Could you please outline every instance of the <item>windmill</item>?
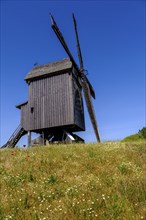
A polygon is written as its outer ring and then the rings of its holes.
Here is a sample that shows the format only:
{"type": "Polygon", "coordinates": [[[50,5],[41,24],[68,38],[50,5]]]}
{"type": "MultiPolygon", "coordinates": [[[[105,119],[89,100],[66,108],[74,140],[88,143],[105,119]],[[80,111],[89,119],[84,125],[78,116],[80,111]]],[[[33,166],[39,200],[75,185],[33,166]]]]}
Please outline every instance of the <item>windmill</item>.
{"type": "Polygon", "coordinates": [[[78,55],[79,59],[80,67],[78,66],[73,57],[52,15],[50,15],[51,18],[52,28],[66,52],[69,58],[41,65],[34,66],[28,73],[25,78],[25,80],[28,85],[28,100],[16,106],[21,112],[21,120],[20,124],[3,147],[1,148],[14,148],[22,136],[26,134],[28,135],[28,146],[35,144],[42,144],[58,142],[64,142],[68,143],[80,141],[84,143],[84,140],[72,132],[85,131],[84,113],[82,97],[82,91],[83,91],[87,108],[96,137],[100,143],[100,139],[96,119],[94,109],[92,103],[92,97],[95,98],[95,92],[85,73],[82,56],[75,17],[73,14],[73,20],[77,44],[78,55]],[[36,140],[31,140],[31,131],[40,135],[36,140]]]}
{"type": "Polygon", "coordinates": [[[92,86],[87,77],[85,74],[82,55],[80,45],[77,28],[77,23],[74,14],[71,16],[73,16],[73,20],[75,32],[76,38],[78,55],[79,59],[80,66],[79,68],[73,57],[66,43],[64,38],[57,25],[52,15],[50,14],[52,26],[52,28],[54,31],[57,37],[68,55],[76,71],[78,76],[81,80],[82,87],[84,92],[84,96],[86,104],[90,118],[92,124],[96,137],[97,141],[101,142],[100,141],[100,138],[98,128],[94,110],[91,98],[91,95],[95,100],[95,93],[92,86]]]}

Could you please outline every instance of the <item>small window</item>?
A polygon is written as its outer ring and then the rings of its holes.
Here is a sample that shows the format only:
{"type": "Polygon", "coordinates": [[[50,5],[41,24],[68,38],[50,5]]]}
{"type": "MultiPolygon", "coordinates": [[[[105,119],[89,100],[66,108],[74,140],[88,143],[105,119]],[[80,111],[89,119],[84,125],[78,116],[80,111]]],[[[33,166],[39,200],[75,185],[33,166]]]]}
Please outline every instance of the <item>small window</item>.
{"type": "Polygon", "coordinates": [[[34,107],[31,107],[31,113],[35,112],[34,111],[34,107]]]}

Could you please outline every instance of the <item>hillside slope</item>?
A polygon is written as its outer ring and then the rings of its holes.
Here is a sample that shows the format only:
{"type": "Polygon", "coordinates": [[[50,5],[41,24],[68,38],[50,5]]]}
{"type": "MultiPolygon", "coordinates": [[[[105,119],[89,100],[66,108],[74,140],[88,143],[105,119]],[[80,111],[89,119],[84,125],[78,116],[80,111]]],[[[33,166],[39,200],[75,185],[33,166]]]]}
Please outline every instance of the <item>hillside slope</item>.
{"type": "Polygon", "coordinates": [[[146,127],[143,127],[142,129],[138,131],[138,133],[125,137],[122,141],[127,142],[133,142],[134,140],[134,142],[138,141],[142,142],[140,141],[146,141],[146,127]]]}
{"type": "Polygon", "coordinates": [[[138,134],[134,134],[129,136],[128,136],[123,139],[122,141],[127,142],[134,142],[141,141],[139,142],[143,141],[146,141],[146,139],[143,139],[145,138],[138,134]]]}
{"type": "Polygon", "coordinates": [[[23,149],[5,149],[0,151],[1,157],[1,189],[2,195],[1,202],[0,219],[11,219],[18,220],[22,219],[29,220],[45,219],[52,220],[87,220],[91,219],[106,220],[113,220],[117,219],[126,220],[132,220],[146,219],[146,209],[145,205],[146,199],[146,178],[145,171],[146,165],[145,161],[146,151],[146,142],[131,143],[107,142],[109,143],[97,144],[53,145],[48,147],[35,147],[27,150],[23,149]]]}

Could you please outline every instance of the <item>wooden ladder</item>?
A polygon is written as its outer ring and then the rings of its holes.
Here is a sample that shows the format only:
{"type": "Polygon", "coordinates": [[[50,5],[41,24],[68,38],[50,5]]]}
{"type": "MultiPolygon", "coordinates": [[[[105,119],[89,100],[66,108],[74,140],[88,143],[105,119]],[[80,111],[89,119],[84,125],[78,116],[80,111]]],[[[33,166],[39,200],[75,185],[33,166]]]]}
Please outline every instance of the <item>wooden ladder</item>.
{"type": "Polygon", "coordinates": [[[22,136],[26,134],[26,132],[21,126],[20,124],[15,131],[13,133],[9,139],[6,144],[5,144],[0,148],[14,148],[15,146],[22,136]]]}

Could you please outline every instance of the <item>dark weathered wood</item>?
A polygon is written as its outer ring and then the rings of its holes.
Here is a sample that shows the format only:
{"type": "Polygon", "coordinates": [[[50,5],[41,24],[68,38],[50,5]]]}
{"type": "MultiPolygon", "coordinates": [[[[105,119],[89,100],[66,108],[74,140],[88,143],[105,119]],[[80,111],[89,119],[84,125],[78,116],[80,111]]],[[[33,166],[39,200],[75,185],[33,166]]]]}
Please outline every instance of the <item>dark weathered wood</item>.
{"type": "Polygon", "coordinates": [[[61,60],[54,62],[49,63],[39,66],[35,67],[29,72],[25,78],[26,81],[28,82],[30,80],[39,78],[51,76],[53,73],[53,75],[58,74],[65,71],[67,72],[68,70],[72,68],[72,63],[69,58],[61,60]]]}
{"type": "MultiPolygon", "coordinates": [[[[47,77],[42,74],[42,77],[36,78],[33,71],[33,78],[29,78],[29,84],[28,82],[29,89],[28,102],[22,104],[19,108],[21,108],[21,126],[27,131],[40,131],[44,129],[52,129],[62,127],[69,129],[70,131],[83,130],[85,129],[84,120],[83,104],[82,101],[81,86],[77,78],[73,72],[71,67],[67,72],[65,68],[65,70],[54,74],[50,72],[47,77]]],[[[41,66],[38,70],[41,71],[41,66]]]]}

